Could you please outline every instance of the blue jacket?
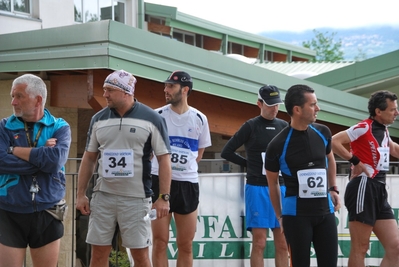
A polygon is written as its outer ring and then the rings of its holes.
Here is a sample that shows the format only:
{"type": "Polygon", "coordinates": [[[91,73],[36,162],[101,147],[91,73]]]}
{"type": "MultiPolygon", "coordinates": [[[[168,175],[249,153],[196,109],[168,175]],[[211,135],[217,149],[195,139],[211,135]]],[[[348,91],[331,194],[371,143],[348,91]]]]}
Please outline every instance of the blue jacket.
{"type": "Polygon", "coordinates": [[[34,124],[33,130],[29,134],[32,140],[32,144],[38,135],[37,146],[31,149],[29,161],[22,160],[12,154],[8,154],[7,150],[10,146],[23,147],[29,147],[29,145],[23,122],[13,115],[0,121],[0,209],[20,213],[32,213],[36,211],[41,211],[51,207],[65,197],[65,187],[66,183],[64,166],[67,161],[68,157],[71,140],[71,132],[70,127],[64,119],[56,118],[46,109],[45,109],[43,118],[34,124]],[[30,192],[33,176],[35,176],[40,189],[33,200],[30,192]],[[45,147],[45,143],[50,138],[57,138],[55,147],[45,147]],[[42,128],[39,137],[38,133],[41,126],[42,128]]]}

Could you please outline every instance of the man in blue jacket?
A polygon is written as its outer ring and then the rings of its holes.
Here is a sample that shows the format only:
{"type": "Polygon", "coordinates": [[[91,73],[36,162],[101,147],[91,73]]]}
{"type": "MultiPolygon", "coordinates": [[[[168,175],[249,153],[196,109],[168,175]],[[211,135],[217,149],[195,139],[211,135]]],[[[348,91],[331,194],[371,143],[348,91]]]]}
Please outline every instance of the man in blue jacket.
{"type": "Polygon", "coordinates": [[[64,166],[67,161],[71,140],[71,132],[68,124],[64,119],[54,117],[45,107],[47,93],[46,84],[38,77],[30,74],[26,74],[17,78],[13,82],[10,95],[14,114],[0,121],[0,260],[0,267],[22,267],[27,245],[30,249],[33,265],[53,267],[57,266],[61,238],[64,232],[64,228],[61,217],[55,218],[48,210],[55,207],[65,196],[65,179],[64,166]]]}

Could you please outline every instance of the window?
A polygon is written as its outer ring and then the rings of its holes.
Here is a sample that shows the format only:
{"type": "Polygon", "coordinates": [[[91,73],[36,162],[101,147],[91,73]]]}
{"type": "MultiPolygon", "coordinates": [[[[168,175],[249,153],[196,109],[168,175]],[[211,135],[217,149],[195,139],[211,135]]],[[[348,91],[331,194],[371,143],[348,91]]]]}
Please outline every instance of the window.
{"type": "Polygon", "coordinates": [[[126,0],[95,0],[97,1],[89,0],[74,0],[75,12],[75,21],[84,23],[94,21],[105,20],[109,19],[125,23],[125,6],[126,0]]]}
{"type": "Polygon", "coordinates": [[[235,54],[244,55],[244,47],[241,45],[236,43],[228,42],[228,53],[231,54],[235,54]]]}
{"type": "Polygon", "coordinates": [[[0,11],[13,12],[11,13],[30,14],[31,12],[31,4],[30,0],[0,0],[0,11]]]}
{"type": "Polygon", "coordinates": [[[273,52],[269,51],[265,51],[264,54],[264,61],[267,62],[273,62],[274,60],[273,56],[273,52]]]}
{"type": "Polygon", "coordinates": [[[187,44],[194,45],[195,47],[195,40],[196,42],[195,35],[195,34],[178,30],[174,30],[173,33],[173,39],[177,40],[181,42],[183,42],[187,44]]]}

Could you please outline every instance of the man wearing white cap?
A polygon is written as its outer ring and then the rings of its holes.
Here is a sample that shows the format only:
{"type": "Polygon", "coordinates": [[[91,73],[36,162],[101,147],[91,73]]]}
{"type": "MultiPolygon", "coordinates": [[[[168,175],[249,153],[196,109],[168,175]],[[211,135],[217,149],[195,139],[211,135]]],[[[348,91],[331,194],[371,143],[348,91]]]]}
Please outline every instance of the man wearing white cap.
{"type": "MultiPolygon", "coordinates": [[[[159,182],[162,192],[169,193],[171,175],[170,148],[165,121],[152,109],[134,99],[134,94],[136,79],[133,75],[123,70],[119,70],[110,74],[105,80],[103,87],[107,106],[92,117],[89,129],[86,147],[78,174],[77,208],[85,215],[90,214],[89,228],[86,242],[92,245],[91,267],[108,267],[108,257],[112,247],[111,245],[117,223],[122,237],[122,246],[129,248],[134,261],[134,266],[141,267],[150,267],[148,248],[151,244],[151,230],[150,221],[145,219],[152,206],[151,173],[151,156],[153,151],[161,167],[159,182]],[[88,183],[94,171],[98,161],[98,177],[93,192],[93,196],[90,205],[86,194],[88,183]]],[[[167,216],[169,211],[169,203],[161,200],[154,203],[158,219],[167,216]]]]}
{"type": "MultiPolygon", "coordinates": [[[[283,103],[281,99],[279,90],[276,86],[270,85],[266,85],[259,88],[257,104],[260,109],[260,115],[245,122],[241,127],[226,144],[221,153],[221,157],[236,164],[246,168],[245,205],[246,209],[246,229],[252,233],[252,249],[250,259],[250,263],[251,267],[257,267],[264,266],[264,254],[269,228],[273,231],[275,250],[275,267],[288,267],[288,252],[286,242],[283,234],[281,231],[279,222],[275,215],[274,210],[269,197],[269,190],[264,167],[263,168],[264,153],[269,142],[284,128],[288,126],[287,122],[276,117],[279,109],[279,104],[283,103]],[[246,153],[246,157],[240,156],[235,151],[244,144],[246,153]]],[[[282,194],[284,197],[285,189],[284,183],[281,177],[280,182],[282,194]]]]}

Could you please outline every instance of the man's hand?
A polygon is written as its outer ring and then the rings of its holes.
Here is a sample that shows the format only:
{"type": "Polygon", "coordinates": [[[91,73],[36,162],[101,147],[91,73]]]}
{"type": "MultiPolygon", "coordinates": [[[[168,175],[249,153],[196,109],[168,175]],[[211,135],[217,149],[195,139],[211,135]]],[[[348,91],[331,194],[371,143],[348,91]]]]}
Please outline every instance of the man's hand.
{"type": "Polygon", "coordinates": [[[338,193],[334,191],[330,191],[330,195],[334,206],[334,211],[338,211],[339,210],[341,206],[340,199],[338,193]]]}
{"type": "Polygon", "coordinates": [[[164,217],[168,215],[169,214],[170,206],[169,201],[166,201],[160,198],[158,198],[153,205],[153,208],[155,208],[157,212],[157,218],[159,219],[164,217]]]}
{"type": "Polygon", "coordinates": [[[46,141],[45,146],[48,147],[54,147],[56,144],[57,139],[55,138],[50,138],[46,141]]]}
{"type": "Polygon", "coordinates": [[[76,200],[76,209],[80,210],[80,212],[84,215],[89,215],[91,211],[90,210],[89,200],[87,196],[80,197],[78,196],[76,200]]]}
{"type": "Polygon", "coordinates": [[[371,175],[368,170],[366,166],[361,162],[360,162],[356,165],[352,166],[350,179],[357,177],[363,173],[363,172],[368,176],[366,177],[371,177],[371,175]]]}

